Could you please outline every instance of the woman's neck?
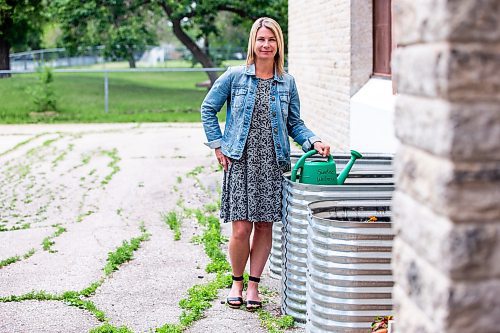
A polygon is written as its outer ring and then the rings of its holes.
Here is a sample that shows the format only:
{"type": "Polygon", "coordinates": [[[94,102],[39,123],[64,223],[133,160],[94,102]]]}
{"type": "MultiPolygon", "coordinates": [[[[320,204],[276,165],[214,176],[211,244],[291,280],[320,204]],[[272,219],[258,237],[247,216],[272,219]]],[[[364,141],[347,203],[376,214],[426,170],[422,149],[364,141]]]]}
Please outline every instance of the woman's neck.
{"type": "Polygon", "coordinates": [[[265,79],[270,78],[274,76],[274,61],[259,61],[257,58],[255,61],[255,72],[257,77],[265,79]]]}

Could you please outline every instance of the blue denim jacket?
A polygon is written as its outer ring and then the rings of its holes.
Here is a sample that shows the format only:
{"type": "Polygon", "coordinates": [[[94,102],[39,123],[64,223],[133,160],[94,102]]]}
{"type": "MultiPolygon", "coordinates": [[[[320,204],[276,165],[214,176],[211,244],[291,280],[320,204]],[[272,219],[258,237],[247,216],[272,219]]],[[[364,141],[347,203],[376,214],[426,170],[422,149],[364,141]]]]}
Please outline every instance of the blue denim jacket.
{"type": "MultiPolygon", "coordinates": [[[[248,135],[256,98],[257,81],[254,65],[231,67],[222,75],[218,78],[205,98],[201,107],[201,117],[208,142],[204,144],[213,149],[220,147],[223,154],[232,159],[240,159],[242,155],[248,135]],[[224,134],[222,134],[216,115],[221,109],[227,100],[227,113],[224,134]]],[[[306,152],[312,148],[314,142],[321,141],[312,131],[308,129],[300,118],[300,102],[294,79],[290,74],[279,75],[275,73],[270,92],[270,104],[271,123],[275,150],[278,163],[285,171],[290,166],[290,147],[288,138],[289,134],[302,148],[306,152]]]]}

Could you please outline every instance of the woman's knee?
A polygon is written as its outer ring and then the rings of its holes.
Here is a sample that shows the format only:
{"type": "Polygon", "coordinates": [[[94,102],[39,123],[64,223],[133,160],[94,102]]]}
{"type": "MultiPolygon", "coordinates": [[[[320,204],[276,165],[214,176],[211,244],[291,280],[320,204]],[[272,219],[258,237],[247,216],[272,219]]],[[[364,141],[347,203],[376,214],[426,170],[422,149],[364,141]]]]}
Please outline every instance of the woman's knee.
{"type": "Polygon", "coordinates": [[[245,240],[249,239],[252,229],[252,223],[251,223],[247,221],[234,221],[232,224],[232,237],[241,240],[245,240]]]}

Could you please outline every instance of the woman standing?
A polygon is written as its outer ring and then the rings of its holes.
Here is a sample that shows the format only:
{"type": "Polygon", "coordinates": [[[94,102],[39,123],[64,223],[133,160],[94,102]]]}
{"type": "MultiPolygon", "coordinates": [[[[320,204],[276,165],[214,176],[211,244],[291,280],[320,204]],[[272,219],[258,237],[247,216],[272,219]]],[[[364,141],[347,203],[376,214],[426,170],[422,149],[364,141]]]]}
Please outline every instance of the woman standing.
{"type": "Polygon", "coordinates": [[[232,222],[232,233],[229,243],[229,253],[233,276],[233,284],[226,303],[231,307],[238,308],[243,304],[243,274],[248,258],[250,258],[250,274],[246,297],[246,309],[253,310],[262,307],[258,289],[258,283],[271,249],[272,235],[272,223],[281,221],[281,207],[282,173],[290,170],[290,148],[288,135],[300,144],[305,152],[315,148],[323,156],[329,156],[330,147],[325,144],[308,129],[300,118],[300,104],[295,82],[292,76],[284,72],[284,40],[280,26],[274,19],[264,17],[256,20],[251,29],[249,39],[246,66],[229,68],[214,84],[201,105],[201,116],[209,147],[214,149],[217,160],[223,166],[224,176],[221,205],[221,218],[226,222],[232,222]],[[216,113],[220,111],[227,100],[227,114],[224,135],[221,132],[216,113]],[[253,237],[250,243],[250,237],[253,228],[253,237]]]}

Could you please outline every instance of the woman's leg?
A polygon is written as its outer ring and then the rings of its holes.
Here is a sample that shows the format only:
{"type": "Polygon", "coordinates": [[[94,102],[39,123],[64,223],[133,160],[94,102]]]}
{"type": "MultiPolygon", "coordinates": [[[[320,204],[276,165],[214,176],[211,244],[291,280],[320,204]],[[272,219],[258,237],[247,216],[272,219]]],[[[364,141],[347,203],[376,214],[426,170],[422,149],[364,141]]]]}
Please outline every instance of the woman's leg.
{"type": "MultiPolygon", "coordinates": [[[[247,221],[234,221],[232,224],[232,232],[229,243],[229,253],[233,276],[242,276],[250,253],[250,237],[253,225],[247,221]]],[[[242,297],[243,281],[233,281],[231,290],[228,296],[231,297],[242,297]]]]}
{"type": "MultiPolygon", "coordinates": [[[[263,270],[268,259],[272,244],[272,223],[266,222],[255,223],[254,233],[251,246],[250,255],[250,275],[256,277],[260,278],[263,270]]],[[[247,300],[260,301],[260,298],[258,292],[258,284],[249,280],[247,291],[247,300]]]]}

